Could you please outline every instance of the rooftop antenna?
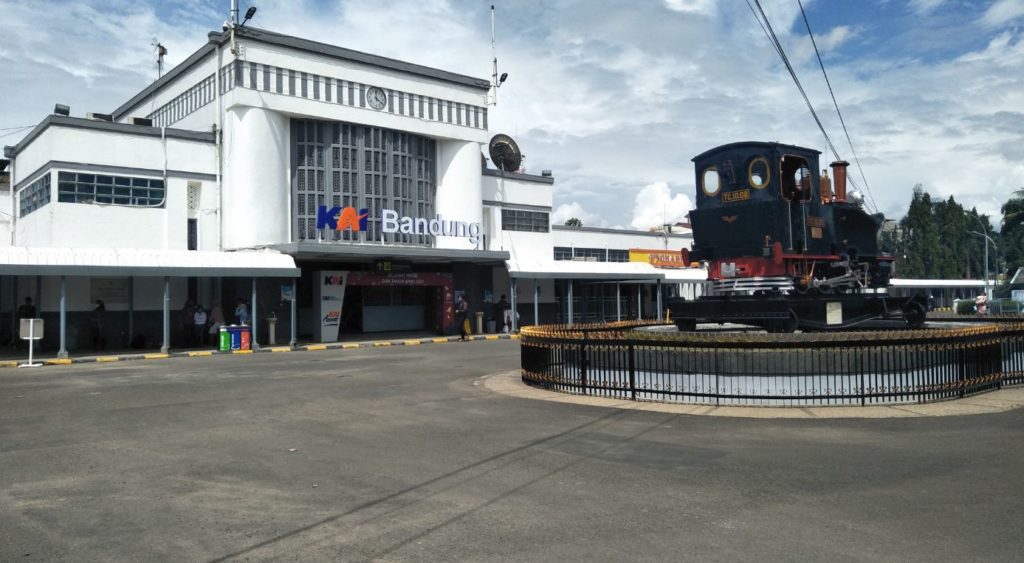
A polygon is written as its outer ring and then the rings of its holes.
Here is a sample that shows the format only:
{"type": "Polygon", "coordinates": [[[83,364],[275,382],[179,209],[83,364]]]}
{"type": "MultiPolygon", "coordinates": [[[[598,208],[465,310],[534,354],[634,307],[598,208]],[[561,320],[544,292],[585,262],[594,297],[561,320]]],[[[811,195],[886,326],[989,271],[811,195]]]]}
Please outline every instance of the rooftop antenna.
{"type": "Polygon", "coordinates": [[[495,7],[492,3],[491,7],[492,55],[493,68],[492,81],[492,98],[489,105],[497,105],[497,89],[507,80],[508,73],[502,73],[499,77],[498,70],[496,52],[495,25],[495,7]]]}
{"type": "Polygon", "coordinates": [[[154,40],[155,42],[151,45],[155,47],[156,60],[158,75],[159,80],[162,76],[164,58],[168,52],[167,48],[161,44],[158,40],[154,40]]]}

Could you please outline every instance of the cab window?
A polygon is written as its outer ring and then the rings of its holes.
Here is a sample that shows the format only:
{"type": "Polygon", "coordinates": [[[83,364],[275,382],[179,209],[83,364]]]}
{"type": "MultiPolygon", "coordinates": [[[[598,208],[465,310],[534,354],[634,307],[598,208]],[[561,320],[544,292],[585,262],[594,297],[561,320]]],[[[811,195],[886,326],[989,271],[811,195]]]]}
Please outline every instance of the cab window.
{"type": "Polygon", "coordinates": [[[716,166],[710,166],[705,169],[702,175],[702,190],[705,195],[709,197],[714,197],[720,192],[720,177],[716,166]]]}

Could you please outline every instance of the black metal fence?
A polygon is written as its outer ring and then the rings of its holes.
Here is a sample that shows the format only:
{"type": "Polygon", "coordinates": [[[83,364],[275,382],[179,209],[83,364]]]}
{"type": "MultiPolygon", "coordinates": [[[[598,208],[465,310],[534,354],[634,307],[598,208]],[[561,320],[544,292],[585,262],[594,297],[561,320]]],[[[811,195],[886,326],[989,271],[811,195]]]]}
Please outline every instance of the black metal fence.
{"type": "Polygon", "coordinates": [[[1024,322],[962,324],[919,330],[798,334],[714,333],[636,330],[642,326],[656,323],[643,321],[592,325],[524,327],[521,336],[522,379],[529,384],[557,391],[619,398],[721,405],[794,406],[823,405],[867,405],[942,401],[1024,382],[1024,322]]]}

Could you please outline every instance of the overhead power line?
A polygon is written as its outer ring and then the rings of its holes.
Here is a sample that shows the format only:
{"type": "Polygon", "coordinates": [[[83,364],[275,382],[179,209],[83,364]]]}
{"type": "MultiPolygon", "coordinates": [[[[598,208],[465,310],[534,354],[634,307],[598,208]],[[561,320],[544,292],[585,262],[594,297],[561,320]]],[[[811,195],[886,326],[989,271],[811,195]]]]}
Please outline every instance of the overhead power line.
{"type": "MultiPolygon", "coordinates": [[[[788,71],[826,142],[835,159],[842,160],[840,156],[823,125],[790,61],[762,7],[759,0],[753,0],[753,6],[750,0],[746,0],[749,7],[788,71]]],[[[869,203],[877,212],[877,208],[872,197],[869,203]]]]}
{"type": "Polygon", "coordinates": [[[825,68],[812,31],[801,0],[797,0],[803,18],[817,58],[842,127],[857,166],[865,186],[865,191],[871,201],[872,206],[877,210],[878,208],[869,187],[868,182],[860,163],[847,128],[825,68]]]}

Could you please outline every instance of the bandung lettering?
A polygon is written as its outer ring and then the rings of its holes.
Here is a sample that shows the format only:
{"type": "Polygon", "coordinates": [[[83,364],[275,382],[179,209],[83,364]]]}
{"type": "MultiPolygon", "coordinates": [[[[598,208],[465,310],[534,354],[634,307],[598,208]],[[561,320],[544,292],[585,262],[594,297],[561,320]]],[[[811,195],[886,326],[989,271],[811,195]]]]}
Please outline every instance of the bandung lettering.
{"type": "Polygon", "coordinates": [[[417,218],[406,216],[399,216],[398,212],[385,208],[382,212],[382,232],[387,233],[394,233],[453,237],[468,238],[471,244],[477,244],[481,234],[481,225],[477,223],[469,223],[462,221],[444,219],[439,213],[433,219],[417,218]]]}
{"type": "Polygon", "coordinates": [[[325,206],[319,206],[317,212],[317,229],[321,229],[328,228],[334,230],[341,231],[347,229],[358,232],[367,230],[367,225],[368,209],[360,209],[357,213],[354,207],[333,207],[329,209],[325,206]]]}

